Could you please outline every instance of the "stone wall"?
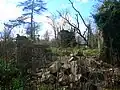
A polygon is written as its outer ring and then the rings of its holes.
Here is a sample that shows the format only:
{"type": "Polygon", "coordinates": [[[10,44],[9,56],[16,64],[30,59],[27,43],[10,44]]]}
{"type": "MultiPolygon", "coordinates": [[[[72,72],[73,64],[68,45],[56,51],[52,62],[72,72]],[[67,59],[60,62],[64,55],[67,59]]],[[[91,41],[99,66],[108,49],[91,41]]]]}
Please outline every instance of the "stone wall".
{"type": "Polygon", "coordinates": [[[24,65],[22,64],[30,63],[32,64],[31,69],[32,67],[35,71],[35,68],[39,68],[43,67],[48,63],[49,63],[51,59],[52,61],[52,56],[51,52],[47,50],[48,46],[36,44],[31,42],[29,39],[23,36],[19,36],[19,38],[18,36],[16,40],[17,44],[17,61],[18,63],[24,65]]]}

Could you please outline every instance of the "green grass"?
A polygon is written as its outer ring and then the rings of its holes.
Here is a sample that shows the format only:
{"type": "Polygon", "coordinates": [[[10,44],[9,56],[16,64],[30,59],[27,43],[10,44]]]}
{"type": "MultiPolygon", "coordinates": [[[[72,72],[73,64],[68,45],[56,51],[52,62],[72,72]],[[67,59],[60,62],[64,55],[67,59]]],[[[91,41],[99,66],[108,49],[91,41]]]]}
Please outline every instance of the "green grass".
{"type": "Polygon", "coordinates": [[[49,48],[51,49],[53,54],[60,56],[67,56],[65,55],[70,56],[70,54],[78,54],[79,55],[84,54],[84,56],[98,56],[99,54],[99,50],[97,49],[90,49],[80,48],[74,47],[76,48],[58,48],[53,47],[49,48]]]}

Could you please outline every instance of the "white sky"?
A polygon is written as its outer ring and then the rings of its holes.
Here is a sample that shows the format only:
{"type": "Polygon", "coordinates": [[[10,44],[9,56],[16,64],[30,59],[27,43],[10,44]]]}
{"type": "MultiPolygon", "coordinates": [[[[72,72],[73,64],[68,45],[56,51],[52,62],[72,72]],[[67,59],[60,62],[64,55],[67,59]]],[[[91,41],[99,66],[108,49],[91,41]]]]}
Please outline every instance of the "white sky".
{"type": "MultiPolygon", "coordinates": [[[[1,13],[0,16],[0,20],[6,21],[4,20],[14,19],[21,15],[21,11],[19,7],[18,9],[15,4],[16,3],[9,2],[13,0],[0,0],[0,9],[1,13]]],[[[16,1],[17,1],[18,0],[16,0],[16,1]]]]}

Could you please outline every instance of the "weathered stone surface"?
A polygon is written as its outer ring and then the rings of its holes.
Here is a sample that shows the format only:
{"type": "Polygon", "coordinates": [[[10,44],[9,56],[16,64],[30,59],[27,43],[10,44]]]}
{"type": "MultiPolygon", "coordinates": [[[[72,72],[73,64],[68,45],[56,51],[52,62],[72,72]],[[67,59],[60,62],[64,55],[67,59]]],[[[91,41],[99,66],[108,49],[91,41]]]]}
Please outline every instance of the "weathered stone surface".
{"type": "Polygon", "coordinates": [[[103,62],[97,61],[96,61],[92,58],[91,57],[89,61],[89,58],[76,58],[75,56],[71,56],[70,59],[62,61],[56,61],[51,64],[50,67],[47,68],[47,70],[41,70],[42,72],[37,74],[39,75],[37,76],[41,77],[41,82],[48,83],[53,85],[56,84],[60,86],[63,86],[68,87],[68,90],[101,90],[101,87],[109,86],[107,82],[109,81],[113,79],[114,81],[114,83],[118,83],[118,82],[120,79],[120,77],[118,77],[120,74],[117,73],[119,73],[119,69],[117,68],[108,68],[108,66],[105,70],[105,67],[103,67],[102,68],[103,62]],[[99,66],[100,66],[102,67],[98,67],[99,66]],[[107,81],[106,83],[105,80],[107,81]],[[88,59],[88,63],[87,61],[88,59]],[[109,79],[108,77],[109,75],[109,79]]]}
{"type": "Polygon", "coordinates": [[[68,76],[67,75],[63,75],[60,79],[59,77],[58,83],[59,81],[60,85],[64,86],[69,85],[69,81],[70,83],[69,79],[70,80],[68,76]]]}
{"type": "Polygon", "coordinates": [[[50,71],[46,71],[48,72],[44,72],[42,75],[41,82],[44,81],[48,80],[50,76],[50,71]]]}
{"type": "Polygon", "coordinates": [[[77,67],[78,69],[77,61],[72,61],[70,62],[71,70],[72,74],[75,75],[77,74],[77,67]]]}
{"type": "Polygon", "coordinates": [[[61,67],[61,65],[59,61],[55,61],[49,68],[50,73],[55,73],[59,71],[61,67]]]}
{"type": "Polygon", "coordinates": [[[61,67],[64,69],[69,69],[71,67],[69,63],[65,62],[61,67]]]}

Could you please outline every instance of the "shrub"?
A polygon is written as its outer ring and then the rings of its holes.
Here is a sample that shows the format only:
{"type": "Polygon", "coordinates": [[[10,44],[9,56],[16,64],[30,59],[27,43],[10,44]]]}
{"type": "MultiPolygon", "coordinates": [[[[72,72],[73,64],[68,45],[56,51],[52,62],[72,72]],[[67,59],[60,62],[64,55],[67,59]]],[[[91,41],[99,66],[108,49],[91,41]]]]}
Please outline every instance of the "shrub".
{"type": "Polygon", "coordinates": [[[20,76],[20,72],[18,68],[17,70],[17,68],[13,62],[7,62],[1,59],[0,60],[0,85],[1,89],[4,88],[4,89],[8,89],[12,88],[12,90],[14,90],[19,89],[21,85],[20,86],[21,82],[20,84],[20,78],[19,80],[20,76]]]}

